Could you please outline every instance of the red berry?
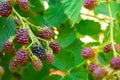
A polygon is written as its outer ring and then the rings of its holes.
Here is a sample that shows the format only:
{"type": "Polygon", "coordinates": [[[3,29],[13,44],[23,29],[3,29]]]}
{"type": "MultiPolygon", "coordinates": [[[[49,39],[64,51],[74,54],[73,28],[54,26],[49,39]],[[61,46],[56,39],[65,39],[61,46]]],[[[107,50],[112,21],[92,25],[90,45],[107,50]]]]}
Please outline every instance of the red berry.
{"type": "Polygon", "coordinates": [[[19,66],[24,66],[26,64],[28,57],[28,52],[24,49],[19,49],[16,54],[16,60],[17,64],[21,65],[19,66]]]}
{"type": "Polygon", "coordinates": [[[82,57],[85,59],[93,58],[95,55],[93,49],[89,47],[86,47],[82,49],[82,57]]]}
{"type": "Polygon", "coordinates": [[[38,32],[38,37],[45,39],[47,39],[47,40],[52,38],[53,37],[53,33],[51,29],[47,28],[48,29],[44,29],[43,31],[38,32]]]}
{"type": "Polygon", "coordinates": [[[54,60],[54,56],[53,55],[48,53],[48,54],[45,55],[45,59],[47,62],[51,64],[54,60]]]}
{"type": "Polygon", "coordinates": [[[111,68],[115,70],[120,70],[120,58],[119,57],[115,57],[111,59],[110,64],[111,68]]]}
{"type": "Polygon", "coordinates": [[[53,51],[53,53],[59,53],[60,51],[60,44],[56,41],[54,41],[50,43],[49,46],[53,51]]]}
{"type": "Polygon", "coordinates": [[[1,65],[0,68],[0,77],[5,73],[4,69],[1,65]]]}
{"type": "Polygon", "coordinates": [[[12,72],[16,72],[17,70],[17,65],[15,61],[14,60],[10,60],[9,65],[9,70],[12,72]]]}
{"type": "Polygon", "coordinates": [[[107,71],[103,68],[101,67],[97,67],[93,72],[93,76],[97,79],[103,80],[101,79],[103,78],[107,75],[107,71]]]}
{"type": "Polygon", "coordinates": [[[33,59],[31,62],[31,64],[34,70],[36,71],[40,71],[42,69],[43,65],[41,60],[37,58],[38,59],[33,59]]]}
{"type": "Polygon", "coordinates": [[[10,52],[11,50],[12,48],[13,50],[13,43],[8,40],[9,41],[5,41],[3,44],[3,50],[6,52],[10,52]]]}
{"type": "Polygon", "coordinates": [[[114,45],[116,52],[120,52],[120,45],[116,44],[114,45]]]}
{"type": "Polygon", "coordinates": [[[12,12],[12,8],[7,2],[4,2],[0,3],[0,15],[3,17],[8,17],[12,12]]]}
{"type": "Polygon", "coordinates": [[[19,44],[25,45],[29,43],[29,33],[27,29],[21,28],[16,32],[16,39],[19,44]]]}
{"type": "Polygon", "coordinates": [[[109,45],[105,45],[104,48],[104,52],[106,53],[110,53],[112,49],[112,48],[111,44],[107,44],[109,45]]]}
{"type": "Polygon", "coordinates": [[[95,63],[91,63],[88,67],[89,72],[93,73],[93,72],[98,66],[99,65],[95,63]]]}
{"type": "Polygon", "coordinates": [[[95,8],[97,4],[97,0],[84,0],[84,7],[87,9],[91,10],[95,8]]]}
{"type": "Polygon", "coordinates": [[[29,4],[28,0],[19,0],[19,4],[21,9],[25,11],[28,11],[29,9],[29,4]]]}

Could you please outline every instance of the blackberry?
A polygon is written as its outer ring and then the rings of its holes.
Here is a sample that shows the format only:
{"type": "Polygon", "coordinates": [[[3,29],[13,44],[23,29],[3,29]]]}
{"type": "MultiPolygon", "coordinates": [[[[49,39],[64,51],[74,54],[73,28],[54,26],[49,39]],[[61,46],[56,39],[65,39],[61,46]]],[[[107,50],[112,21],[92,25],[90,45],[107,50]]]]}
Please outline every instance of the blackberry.
{"type": "Polygon", "coordinates": [[[49,46],[53,51],[53,53],[59,53],[60,51],[60,44],[56,41],[54,41],[50,43],[49,46]]]}
{"type": "Polygon", "coordinates": [[[95,55],[93,49],[89,47],[86,47],[82,49],[82,57],[85,59],[93,58],[95,55]]]}
{"type": "Polygon", "coordinates": [[[17,65],[15,61],[14,60],[10,60],[9,65],[9,70],[12,72],[16,72],[17,70],[17,65]]]}
{"type": "Polygon", "coordinates": [[[107,44],[109,45],[105,45],[104,48],[104,52],[106,53],[110,53],[112,49],[112,48],[111,44],[107,44]]]}
{"type": "Polygon", "coordinates": [[[35,59],[31,61],[31,64],[34,70],[36,71],[40,71],[42,69],[43,65],[41,60],[39,59],[35,59]]]}
{"type": "Polygon", "coordinates": [[[16,39],[19,44],[25,45],[29,43],[29,33],[27,29],[21,28],[16,32],[16,39]]]}
{"type": "Polygon", "coordinates": [[[3,74],[4,75],[5,72],[3,67],[1,65],[0,68],[0,78],[3,74]]]}
{"type": "Polygon", "coordinates": [[[41,46],[39,46],[35,45],[37,46],[32,47],[32,53],[37,57],[42,60],[46,59],[45,58],[45,49],[41,46]]]}
{"type": "Polygon", "coordinates": [[[28,57],[28,52],[24,49],[19,49],[16,53],[16,60],[17,64],[21,65],[19,66],[24,66],[26,64],[28,57]]]}
{"type": "Polygon", "coordinates": [[[85,8],[90,10],[94,9],[97,5],[97,0],[84,0],[84,6],[85,8]]]}
{"type": "Polygon", "coordinates": [[[45,60],[49,63],[51,64],[54,60],[54,56],[51,54],[47,53],[45,56],[45,60]]]}
{"type": "Polygon", "coordinates": [[[93,72],[93,76],[97,79],[103,80],[101,79],[103,78],[107,75],[107,71],[103,68],[101,67],[97,67],[93,72]]]}
{"type": "Polygon", "coordinates": [[[114,45],[116,52],[120,52],[120,45],[116,44],[114,45]]]}
{"type": "Polygon", "coordinates": [[[116,70],[120,70],[120,58],[118,57],[113,57],[110,62],[110,65],[112,69],[116,70]]]}
{"type": "Polygon", "coordinates": [[[21,9],[25,11],[28,11],[29,9],[29,4],[28,0],[19,0],[19,4],[21,9]]]}
{"type": "Polygon", "coordinates": [[[8,40],[9,41],[5,41],[3,44],[3,50],[6,52],[10,52],[11,50],[12,48],[13,50],[13,43],[8,40]]]}
{"type": "Polygon", "coordinates": [[[93,72],[98,66],[99,65],[95,63],[91,63],[88,67],[89,72],[93,73],[93,72]]]}
{"type": "Polygon", "coordinates": [[[38,37],[45,39],[47,39],[47,40],[52,38],[53,37],[53,33],[51,29],[47,28],[48,29],[44,29],[43,31],[38,32],[38,37]]]}
{"type": "Polygon", "coordinates": [[[7,2],[4,2],[0,3],[0,15],[3,17],[8,17],[12,12],[12,8],[7,2]]]}

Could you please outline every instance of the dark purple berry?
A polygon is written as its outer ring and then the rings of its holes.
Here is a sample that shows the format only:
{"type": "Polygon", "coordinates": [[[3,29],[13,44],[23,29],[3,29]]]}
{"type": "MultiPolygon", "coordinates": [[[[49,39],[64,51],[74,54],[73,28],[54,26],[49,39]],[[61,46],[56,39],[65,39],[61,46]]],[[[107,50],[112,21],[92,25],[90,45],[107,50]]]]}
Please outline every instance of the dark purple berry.
{"type": "Polygon", "coordinates": [[[5,41],[3,44],[3,50],[6,52],[10,52],[11,50],[12,48],[13,50],[13,43],[8,40],[9,41],[5,41]]]}
{"type": "Polygon", "coordinates": [[[28,0],[19,0],[19,4],[21,9],[24,11],[28,11],[29,9],[29,4],[28,0]]]}
{"type": "Polygon", "coordinates": [[[111,68],[115,70],[119,70],[120,68],[120,58],[119,57],[115,57],[111,59],[110,64],[111,68]]]}

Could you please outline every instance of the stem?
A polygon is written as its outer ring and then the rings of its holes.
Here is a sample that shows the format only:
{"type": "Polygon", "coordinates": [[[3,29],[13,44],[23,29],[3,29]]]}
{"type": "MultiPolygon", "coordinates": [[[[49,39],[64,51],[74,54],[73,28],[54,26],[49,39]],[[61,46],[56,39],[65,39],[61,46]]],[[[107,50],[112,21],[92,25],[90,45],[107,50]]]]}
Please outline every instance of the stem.
{"type": "Polygon", "coordinates": [[[113,31],[114,25],[112,17],[112,13],[110,3],[110,1],[108,1],[107,5],[108,3],[108,7],[110,18],[110,38],[112,46],[113,51],[115,58],[117,55],[117,53],[114,46],[114,38],[113,31]]]}

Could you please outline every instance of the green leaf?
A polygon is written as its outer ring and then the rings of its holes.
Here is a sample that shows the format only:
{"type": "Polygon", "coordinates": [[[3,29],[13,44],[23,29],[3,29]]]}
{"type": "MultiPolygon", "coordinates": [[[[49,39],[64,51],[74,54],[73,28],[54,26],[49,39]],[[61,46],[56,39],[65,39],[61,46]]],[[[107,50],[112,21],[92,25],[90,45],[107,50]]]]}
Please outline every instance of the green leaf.
{"type": "Polygon", "coordinates": [[[72,23],[73,26],[78,19],[79,19],[80,15],[80,11],[83,5],[83,0],[61,0],[61,4],[62,3],[64,8],[64,12],[70,20],[72,23]]]}
{"type": "Polygon", "coordinates": [[[72,52],[68,51],[65,49],[61,49],[61,50],[60,54],[56,55],[54,61],[53,65],[59,69],[63,71],[66,71],[73,67],[74,65],[75,60],[74,56],[72,52]]]}
{"type": "Polygon", "coordinates": [[[51,26],[56,26],[56,27],[60,25],[61,23],[65,22],[66,18],[66,15],[64,13],[63,8],[60,3],[52,5],[45,11],[45,15],[44,16],[46,21],[48,25],[48,26],[53,27],[51,26]]]}
{"type": "Polygon", "coordinates": [[[0,50],[2,47],[3,43],[7,40],[9,40],[7,39],[11,37],[9,36],[13,36],[15,32],[15,25],[14,21],[10,18],[4,18],[0,17],[0,50]]]}
{"type": "Polygon", "coordinates": [[[62,25],[59,29],[58,41],[60,42],[61,47],[67,47],[68,46],[75,41],[76,37],[76,33],[74,29],[75,28],[70,28],[68,24],[63,24],[65,25],[62,25]]]}
{"type": "Polygon", "coordinates": [[[57,75],[53,75],[51,76],[47,76],[42,79],[43,80],[60,80],[61,78],[61,76],[57,75]]]}
{"type": "Polygon", "coordinates": [[[80,34],[85,35],[91,35],[92,36],[97,34],[100,33],[101,29],[100,28],[100,24],[91,20],[83,20],[78,23],[80,24],[77,24],[77,30],[80,34]]]}

